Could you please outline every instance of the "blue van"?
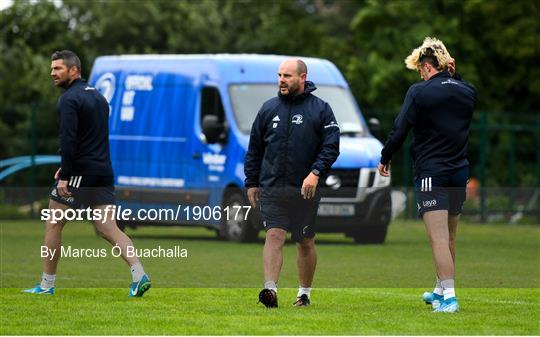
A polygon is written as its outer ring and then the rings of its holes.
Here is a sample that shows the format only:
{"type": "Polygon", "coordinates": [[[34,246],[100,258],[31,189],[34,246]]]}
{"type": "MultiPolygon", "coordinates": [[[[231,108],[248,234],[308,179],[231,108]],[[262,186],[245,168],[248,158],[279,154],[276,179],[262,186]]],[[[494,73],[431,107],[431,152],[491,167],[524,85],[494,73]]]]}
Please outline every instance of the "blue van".
{"type": "MultiPolygon", "coordinates": [[[[248,241],[255,238],[262,226],[258,212],[249,208],[243,187],[244,175],[244,161],[252,123],[263,102],[277,94],[277,69],[286,56],[217,54],[213,55],[127,55],[98,57],[95,61],[89,82],[105,96],[110,106],[110,146],[119,207],[128,208],[137,214],[144,211],[145,218],[135,217],[130,221],[122,222],[120,226],[159,225],[180,225],[203,226],[216,230],[219,236],[232,241],[248,241]],[[157,210],[169,210],[171,213],[156,215],[157,210]]],[[[320,179],[324,195],[319,208],[318,232],[341,232],[361,243],[384,243],[391,214],[390,179],[381,177],[377,172],[382,144],[371,134],[356,102],[343,76],[334,64],[327,60],[314,58],[302,58],[308,66],[308,79],[314,82],[318,89],[313,93],[330,103],[341,129],[340,155],[327,176],[320,179]]]]}

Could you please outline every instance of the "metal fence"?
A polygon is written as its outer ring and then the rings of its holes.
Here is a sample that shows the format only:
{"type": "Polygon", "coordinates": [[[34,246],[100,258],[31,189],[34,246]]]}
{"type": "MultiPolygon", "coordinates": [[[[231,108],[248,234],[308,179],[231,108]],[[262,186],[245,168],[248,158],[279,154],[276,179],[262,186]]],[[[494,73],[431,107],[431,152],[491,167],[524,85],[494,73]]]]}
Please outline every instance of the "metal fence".
{"type": "MultiPolygon", "coordinates": [[[[516,219],[534,223],[540,223],[540,113],[533,114],[501,113],[493,114],[486,111],[477,111],[471,128],[469,150],[471,166],[471,177],[468,199],[465,205],[465,215],[473,221],[482,222],[498,221],[505,222],[516,222],[516,219]],[[507,116],[508,122],[501,121],[501,116],[507,116]],[[490,115],[497,115],[496,119],[490,115]]],[[[402,216],[408,219],[416,218],[416,206],[413,185],[412,160],[409,153],[409,147],[411,143],[410,135],[400,152],[393,157],[393,186],[407,195],[406,206],[402,216]]],[[[16,179],[8,179],[0,182],[0,187],[14,186],[25,187],[50,186],[53,167],[32,167],[16,175],[16,179]]],[[[4,145],[11,143],[19,144],[18,149],[28,155],[46,150],[53,154],[57,147],[58,138],[37,139],[35,126],[28,129],[28,135],[14,139],[1,139],[4,145]]],[[[396,111],[374,112],[365,115],[377,117],[384,121],[394,120],[396,111]]],[[[383,124],[386,132],[390,131],[391,123],[387,122],[383,124]]]]}
{"type": "MultiPolygon", "coordinates": [[[[465,207],[464,214],[474,221],[483,222],[497,221],[512,222],[519,218],[534,223],[540,223],[540,113],[534,114],[498,113],[497,116],[512,116],[508,119],[521,119],[521,123],[490,121],[490,112],[484,111],[477,111],[471,127],[469,146],[469,156],[471,164],[468,197],[465,207]]],[[[407,207],[403,215],[407,218],[414,218],[416,214],[416,205],[414,201],[413,180],[413,165],[409,150],[412,139],[410,134],[401,151],[393,159],[393,186],[402,186],[407,195],[407,207]]],[[[388,113],[372,114],[378,116],[384,116],[388,113]]]]}

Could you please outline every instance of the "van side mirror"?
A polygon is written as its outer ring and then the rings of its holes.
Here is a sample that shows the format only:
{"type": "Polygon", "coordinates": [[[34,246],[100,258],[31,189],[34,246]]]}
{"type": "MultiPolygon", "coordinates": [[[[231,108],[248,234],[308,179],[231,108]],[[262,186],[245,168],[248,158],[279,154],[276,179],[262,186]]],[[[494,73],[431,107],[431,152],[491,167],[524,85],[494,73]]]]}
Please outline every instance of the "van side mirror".
{"type": "Polygon", "coordinates": [[[367,122],[369,130],[375,138],[380,139],[378,140],[383,141],[382,129],[381,128],[380,120],[377,118],[371,117],[373,118],[369,118],[367,122]]]}
{"type": "Polygon", "coordinates": [[[203,117],[202,126],[202,131],[206,139],[206,142],[210,144],[217,143],[226,143],[227,139],[227,128],[225,124],[219,121],[218,116],[214,115],[207,115],[203,117]]]}

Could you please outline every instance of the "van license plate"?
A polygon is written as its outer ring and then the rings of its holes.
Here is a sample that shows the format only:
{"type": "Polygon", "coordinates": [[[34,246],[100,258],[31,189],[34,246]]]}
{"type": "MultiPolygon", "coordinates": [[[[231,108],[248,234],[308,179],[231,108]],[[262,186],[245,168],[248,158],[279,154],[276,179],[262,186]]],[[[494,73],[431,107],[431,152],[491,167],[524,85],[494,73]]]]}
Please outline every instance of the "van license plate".
{"type": "Polygon", "coordinates": [[[346,204],[320,204],[319,207],[318,211],[318,215],[325,216],[354,216],[355,214],[355,209],[354,205],[346,204]]]}

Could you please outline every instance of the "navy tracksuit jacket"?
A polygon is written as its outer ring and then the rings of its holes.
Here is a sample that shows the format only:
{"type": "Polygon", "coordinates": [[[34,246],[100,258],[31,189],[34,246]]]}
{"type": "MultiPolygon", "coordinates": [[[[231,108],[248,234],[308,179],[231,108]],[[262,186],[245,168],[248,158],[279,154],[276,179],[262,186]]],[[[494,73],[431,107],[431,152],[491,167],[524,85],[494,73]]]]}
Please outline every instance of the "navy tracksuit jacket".
{"type": "Polygon", "coordinates": [[[310,93],[317,89],[312,82],[306,80],[304,93],[293,96],[279,94],[275,97],[265,102],[258,113],[252,127],[248,151],[246,155],[244,168],[246,177],[245,182],[245,187],[261,187],[288,186],[301,187],[304,180],[313,169],[322,177],[326,174],[339,155],[339,148],[340,130],[332,110],[328,104],[310,93]]]}
{"type": "Polygon", "coordinates": [[[60,122],[60,143],[61,165],[60,179],[67,180],[72,176],[114,176],[110,159],[108,131],[109,106],[105,98],[94,88],[90,86],[81,78],[73,81],[60,98],[58,102],[58,114],[60,122]]]}
{"type": "Polygon", "coordinates": [[[452,77],[448,71],[442,71],[432,76],[429,80],[413,84],[409,89],[404,100],[400,113],[396,119],[393,128],[381,153],[381,164],[387,164],[394,153],[398,151],[407,136],[409,130],[413,128],[413,143],[410,150],[414,163],[415,177],[443,175],[469,165],[467,154],[467,147],[469,132],[473,111],[476,101],[476,91],[471,85],[461,80],[460,75],[452,77]]]}

